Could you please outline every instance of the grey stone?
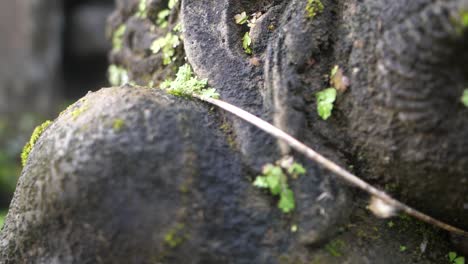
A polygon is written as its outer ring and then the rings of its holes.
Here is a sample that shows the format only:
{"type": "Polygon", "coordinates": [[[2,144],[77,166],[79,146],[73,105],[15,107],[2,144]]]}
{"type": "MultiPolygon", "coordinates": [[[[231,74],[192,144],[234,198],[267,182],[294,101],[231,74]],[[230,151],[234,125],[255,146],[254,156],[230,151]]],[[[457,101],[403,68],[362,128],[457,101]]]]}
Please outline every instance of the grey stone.
{"type": "Polygon", "coordinates": [[[91,93],[70,107],[45,131],[31,153],[18,185],[0,240],[1,263],[16,263],[19,259],[32,263],[275,263],[281,255],[290,254],[314,242],[318,242],[347,212],[338,208],[345,204],[345,194],[315,168],[308,166],[309,174],[291,183],[299,206],[295,213],[284,217],[275,205],[277,201],[252,185],[249,170],[243,166],[239,153],[230,147],[218,123],[219,115],[210,111],[207,105],[169,96],[160,91],[141,88],[125,87],[104,89],[95,93],[91,93]],[[290,231],[292,225],[304,230],[299,234],[290,231]]]}
{"type": "MultiPolygon", "coordinates": [[[[161,92],[129,87],[106,89],[86,97],[61,116],[44,134],[33,151],[24,171],[2,235],[0,251],[10,264],[22,258],[35,259],[37,263],[64,262],[144,263],[148,262],[183,263],[443,263],[451,248],[447,234],[404,216],[388,221],[376,219],[364,210],[368,199],[352,193],[331,174],[302,159],[286,146],[240,120],[201,103],[174,98],[161,92]],[[272,162],[285,154],[290,154],[307,164],[308,175],[291,184],[298,198],[298,209],[292,214],[284,217],[275,207],[274,199],[251,186],[251,181],[266,162],[272,162]],[[118,118],[125,120],[125,129],[116,132],[111,123],[118,118]],[[85,106],[86,111],[75,118],[72,113],[85,106]],[[289,231],[294,224],[298,227],[297,233],[289,231]]],[[[380,186],[416,208],[466,229],[466,189],[468,110],[458,101],[465,84],[466,30],[458,31],[452,19],[467,2],[462,0],[442,1],[340,1],[323,0],[325,11],[313,18],[307,17],[305,0],[280,1],[186,0],[171,12],[168,28],[157,28],[154,19],[166,2],[151,0],[146,20],[135,16],[139,0],[120,0],[109,22],[109,33],[122,24],[127,26],[122,49],[111,51],[110,62],[126,69],[132,81],[143,86],[152,81],[157,86],[162,80],[173,77],[176,67],[188,61],[200,78],[207,78],[210,85],[219,91],[222,98],[274,123],[342,166],[352,165],[356,174],[380,186]],[[329,86],[329,74],[334,65],[339,65],[352,82],[347,92],[338,95],[332,118],[325,122],[316,115],[315,93],[329,86]],[[163,35],[182,22],[184,45],[177,49],[175,63],[163,68],[161,56],[150,51],[152,41],[163,35]],[[253,57],[246,56],[240,40],[248,28],[234,24],[234,16],[243,11],[250,13],[261,11],[264,16],[252,31],[253,57]]],[[[467,240],[452,239],[463,249],[467,240]]]]}

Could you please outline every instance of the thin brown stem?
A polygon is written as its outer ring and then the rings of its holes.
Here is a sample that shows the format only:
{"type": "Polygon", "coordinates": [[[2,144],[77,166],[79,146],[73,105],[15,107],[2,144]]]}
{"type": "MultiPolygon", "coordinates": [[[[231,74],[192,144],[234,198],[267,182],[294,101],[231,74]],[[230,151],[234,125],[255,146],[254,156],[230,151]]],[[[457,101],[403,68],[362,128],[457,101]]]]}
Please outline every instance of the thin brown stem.
{"type": "Polygon", "coordinates": [[[452,233],[468,237],[468,232],[436,219],[417,210],[393,198],[384,192],[374,187],[366,182],[315,151],[282,130],[242,109],[221,100],[203,97],[198,95],[192,95],[201,100],[217,106],[256,126],[271,135],[285,142],[291,147],[304,155],[308,158],[316,162],[323,167],[329,170],[350,184],[357,187],[366,192],[392,206],[397,210],[399,210],[415,218],[443,229],[452,233]]]}

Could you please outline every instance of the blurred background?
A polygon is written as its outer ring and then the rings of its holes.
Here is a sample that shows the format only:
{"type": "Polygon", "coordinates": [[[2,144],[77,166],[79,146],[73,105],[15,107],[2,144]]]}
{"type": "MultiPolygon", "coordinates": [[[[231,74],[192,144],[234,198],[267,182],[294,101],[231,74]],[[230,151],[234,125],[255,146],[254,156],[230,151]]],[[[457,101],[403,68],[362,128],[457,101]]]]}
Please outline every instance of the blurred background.
{"type": "Polygon", "coordinates": [[[107,52],[110,46],[105,34],[105,25],[107,17],[113,9],[113,0],[10,0],[0,2],[0,167],[0,225],[3,225],[3,219],[6,213],[21,170],[20,154],[24,145],[35,127],[48,119],[53,119],[66,107],[87,93],[108,85],[106,80],[107,60],[107,52]]]}

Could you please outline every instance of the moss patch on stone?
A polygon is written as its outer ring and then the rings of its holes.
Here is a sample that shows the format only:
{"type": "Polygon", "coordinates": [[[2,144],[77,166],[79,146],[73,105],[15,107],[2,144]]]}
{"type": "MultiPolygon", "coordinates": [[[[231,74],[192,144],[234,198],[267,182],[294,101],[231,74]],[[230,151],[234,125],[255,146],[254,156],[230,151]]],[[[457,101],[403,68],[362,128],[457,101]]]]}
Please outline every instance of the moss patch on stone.
{"type": "Polygon", "coordinates": [[[336,239],[330,242],[325,245],[325,249],[329,252],[328,253],[334,257],[340,257],[344,254],[342,252],[344,248],[346,245],[344,241],[339,239],[336,239]]]}
{"type": "Polygon", "coordinates": [[[324,9],[324,7],[323,3],[319,0],[307,0],[306,10],[307,12],[307,16],[310,18],[315,18],[317,15],[322,13],[324,9]]]}
{"type": "Polygon", "coordinates": [[[49,127],[52,122],[48,120],[43,123],[35,128],[29,141],[25,145],[21,154],[22,165],[25,166],[26,163],[30,153],[35,144],[47,127],[49,127]]]}
{"type": "Polygon", "coordinates": [[[460,21],[462,26],[466,28],[467,26],[468,28],[468,11],[466,10],[462,10],[460,13],[460,21]]]}
{"type": "Polygon", "coordinates": [[[121,50],[123,46],[123,38],[126,31],[126,26],[123,24],[122,24],[115,30],[112,36],[112,42],[113,50],[116,51],[116,52],[121,50]]]}
{"type": "Polygon", "coordinates": [[[109,83],[113,86],[120,86],[129,83],[129,78],[127,70],[124,68],[113,64],[109,66],[108,71],[108,77],[109,83]]]}
{"type": "Polygon", "coordinates": [[[468,27],[468,11],[464,9],[460,10],[459,10],[458,14],[454,16],[451,17],[451,22],[454,28],[455,32],[457,36],[461,36],[465,31],[468,27]]]}
{"type": "Polygon", "coordinates": [[[89,108],[85,105],[83,106],[82,106],[78,108],[71,112],[71,113],[73,120],[75,120],[84,112],[89,108]]]}
{"type": "Polygon", "coordinates": [[[124,120],[119,118],[120,119],[115,119],[113,122],[113,130],[116,132],[118,132],[122,130],[125,126],[125,122],[124,120]]]}
{"type": "Polygon", "coordinates": [[[140,0],[138,7],[137,16],[138,17],[142,19],[146,19],[148,17],[148,13],[147,0],[140,0]]]}
{"type": "Polygon", "coordinates": [[[170,32],[165,36],[157,39],[152,42],[151,49],[154,54],[160,53],[158,52],[162,51],[163,61],[163,65],[168,65],[175,60],[175,56],[176,52],[175,50],[180,44],[181,43],[178,35],[177,35],[170,32]]]}
{"type": "Polygon", "coordinates": [[[165,234],[164,239],[164,243],[171,248],[175,248],[181,244],[186,240],[187,240],[187,236],[183,233],[185,226],[184,224],[178,224],[172,228],[165,234]]]}
{"type": "Polygon", "coordinates": [[[468,107],[468,89],[465,89],[463,94],[461,98],[461,101],[464,106],[468,107]]]}

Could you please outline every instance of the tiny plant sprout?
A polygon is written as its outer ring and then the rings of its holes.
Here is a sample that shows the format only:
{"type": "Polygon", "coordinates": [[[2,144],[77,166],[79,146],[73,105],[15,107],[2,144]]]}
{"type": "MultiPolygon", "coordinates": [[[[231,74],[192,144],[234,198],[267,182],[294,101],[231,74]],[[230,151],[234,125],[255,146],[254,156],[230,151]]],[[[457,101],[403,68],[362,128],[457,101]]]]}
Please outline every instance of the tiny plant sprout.
{"type": "Polygon", "coordinates": [[[380,218],[389,218],[396,215],[397,211],[396,208],[380,199],[374,196],[373,196],[368,207],[369,210],[376,216],[380,218]]]}
{"type": "Polygon", "coordinates": [[[335,88],[329,88],[319,92],[316,94],[317,104],[317,111],[320,117],[324,120],[326,120],[331,116],[335,101],[337,96],[337,92],[335,88]]]}
{"type": "Polygon", "coordinates": [[[126,30],[126,26],[122,24],[113,32],[112,38],[112,42],[113,50],[117,52],[121,50],[123,45],[123,38],[125,34],[126,30]]]}
{"type": "Polygon", "coordinates": [[[451,264],[465,264],[465,258],[462,256],[458,256],[456,252],[449,252],[448,257],[450,261],[451,264]]]}
{"type": "Polygon", "coordinates": [[[157,16],[156,24],[160,27],[162,28],[166,28],[168,25],[168,23],[167,18],[168,18],[170,14],[170,10],[169,9],[165,9],[161,11],[160,11],[157,16]]]}
{"type": "Polygon", "coordinates": [[[252,43],[249,32],[246,32],[243,38],[243,42],[242,42],[244,50],[246,54],[252,54],[251,43],[252,43]]]}
{"type": "Polygon", "coordinates": [[[464,105],[464,106],[468,107],[468,89],[465,89],[461,99],[461,101],[464,105]]]}
{"type": "MultiPolygon", "coordinates": [[[[279,196],[278,207],[284,214],[289,213],[295,209],[295,197],[294,193],[288,184],[288,178],[290,177],[294,179],[306,173],[306,171],[300,163],[294,162],[293,157],[286,157],[281,160],[277,161],[276,165],[270,164],[266,164],[263,168],[262,175],[257,176],[253,184],[256,188],[268,189],[273,196],[279,196]]],[[[292,228],[292,233],[294,229],[297,231],[297,225],[296,228],[292,228]]]]}
{"type": "Polygon", "coordinates": [[[248,17],[246,13],[247,12],[243,12],[241,13],[234,16],[234,17],[236,24],[242,25],[246,23],[247,23],[248,19],[248,17]]]}
{"type": "Polygon", "coordinates": [[[169,0],[168,4],[168,8],[171,9],[175,8],[179,1],[180,0],[169,0]]]}
{"type": "Polygon", "coordinates": [[[179,68],[175,80],[168,80],[164,81],[161,85],[161,89],[166,90],[170,94],[177,96],[186,97],[191,97],[195,94],[200,96],[203,98],[211,98],[215,99],[219,98],[219,95],[214,88],[209,88],[207,80],[200,80],[194,75],[191,67],[188,63],[179,68]]]}
{"type": "Polygon", "coordinates": [[[138,7],[137,16],[138,17],[143,19],[147,18],[148,14],[147,4],[147,0],[140,0],[138,7]]]}
{"type": "Polygon", "coordinates": [[[294,233],[298,231],[298,226],[295,224],[291,226],[291,232],[292,232],[294,233]]]}
{"type": "Polygon", "coordinates": [[[177,48],[180,44],[181,43],[178,35],[177,35],[170,32],[165,36],[154,40],[150,48],[153,53],[156,54],[162,51],[163,63],[163,65],[167,65],[171,63],[171,62],[175,60],[175,48],[177,48]]]}
{"type": "Polygon", "coordinates": [[[319,0],[308,0],[307,3],[306,7],[307,15],[310,18],[315,18],[317,15],[322,13],[324,9],[324,7],[323,3],[319,0]]]}
{"type": "Polygon", "coordinates": [[[32,134],[30,139],[26,144],[23,149],[21,156],[22,165],[25,166],[30,153],[32,149],[42,134],[52,123],[52,122],[48,120],[43,123],[35,128],[32,134]]]}

